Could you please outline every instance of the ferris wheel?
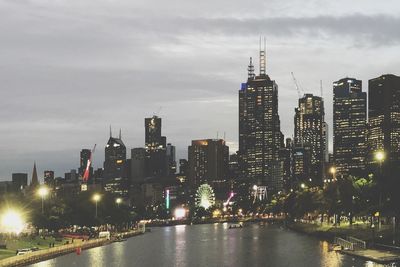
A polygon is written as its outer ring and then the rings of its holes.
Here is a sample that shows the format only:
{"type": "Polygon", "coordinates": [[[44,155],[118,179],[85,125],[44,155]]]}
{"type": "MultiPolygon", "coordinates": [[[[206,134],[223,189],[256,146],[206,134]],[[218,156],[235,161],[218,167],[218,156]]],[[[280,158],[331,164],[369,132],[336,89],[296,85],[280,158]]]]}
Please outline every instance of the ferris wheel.
{"type": "Polygon", "coordinates": [[[204,184],[200,185],[196,192],[195,199],[196,208],[197,207],[202,207],[205,209],[207,209],[215,204],[215,195],[213,190],[211,186],[207,184],[204,184]]]}

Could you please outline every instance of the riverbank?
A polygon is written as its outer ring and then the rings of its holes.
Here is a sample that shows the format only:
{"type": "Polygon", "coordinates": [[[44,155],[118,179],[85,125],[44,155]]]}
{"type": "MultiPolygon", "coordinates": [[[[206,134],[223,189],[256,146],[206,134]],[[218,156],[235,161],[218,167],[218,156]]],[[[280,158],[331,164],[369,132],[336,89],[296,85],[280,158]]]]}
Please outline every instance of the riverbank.
{"type": "Polygon", "coordinates": [[[345,238],[350,236],[366,241],[369,248],[353,250],[342,250],[341,253],[383,264],[386,264],[400,261],[400,250],[386,249],[380,244],[376,244],[375,241],[383,241],[383,237],[390,229],[383,227],[380,231],[376,233],[366,224],[343,225],[339,226],[315,224],[295,222],[287,225],[288,228],[294,231],[306,234],[332,243],[335,237],[340,237],[345,238]]]}
{"type": "MultiPolygon", "coordinates": [[[[109,240],[103,238],[101,239],[95,239],[84,241],[80,240],[76,240],[72,243],[51,248],[40,250],[22,255],[14,256],[10,257],[0,260],[0,267],[14,267],[23,266],[39,262],[57,257],[63,255],[76,252],[78,250],[86,250],[92,248],[106,245],[111,243],[114,241],[113,239],[109,240]]],[[[123,238],[127,238],[142,234],[139,230],[132,230],[134,231],[125,232],[118,234],[123,238]]]]}

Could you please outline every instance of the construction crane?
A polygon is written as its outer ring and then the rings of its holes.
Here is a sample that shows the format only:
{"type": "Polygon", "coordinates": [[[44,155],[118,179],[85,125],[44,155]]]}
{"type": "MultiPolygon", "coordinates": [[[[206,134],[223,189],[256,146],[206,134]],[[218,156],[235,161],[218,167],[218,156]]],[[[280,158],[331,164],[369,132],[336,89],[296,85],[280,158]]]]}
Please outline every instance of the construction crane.
{"type": "Polygon", "coordinates": [[[302,96],[301,90],[302,91],[295,77],[293,72],[291,72],[292,77],[295,85],[296,87],[296,89],[298,93],[298,97],[301,98],[302,96]]]}

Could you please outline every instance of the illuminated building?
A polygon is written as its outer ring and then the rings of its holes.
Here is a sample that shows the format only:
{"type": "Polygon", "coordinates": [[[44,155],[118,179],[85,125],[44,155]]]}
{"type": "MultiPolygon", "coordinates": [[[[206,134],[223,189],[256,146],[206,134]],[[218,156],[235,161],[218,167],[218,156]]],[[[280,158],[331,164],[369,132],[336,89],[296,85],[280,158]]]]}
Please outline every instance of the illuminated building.
{"type": "Polygon", "coordinates": [[[311,174],[311,155],[312,153],[310,144],[304,143],[294,143],[292,150],[292,178],[291,187],[297,187],[301,183],[305,183],[303,182],[309,183],[311,174]]]}
{"type": "Polygon", "coordinates": [[[229,156],[229,148],[223,139],[205,139],[203,140],[193,140],[192,145],[188,147],[188,156],[189,168],[188,179],[189,183],[192,188],[198,187],[202,183],[207,182],[214,185],[218,183],[222,183],[227,180],[229,156]]]}
{"type": "Polygon", "coordinates": [[[293,143],[291,138],[287,138],[286,141],[285,147],[280,148],[279,153],[279,157],[281,164],[283,183],[283,188],[288,190],[292,187],[292,183],[293,173],[292,169],[293,157],[293,143]]]}
{"type": "Polygon", "coordinates": [[[392,167],[399,168],[400,162],[400,77],[390,74],[388,74],[369,80],[369,94],[368,101],[369,113],[368,148],[370,153],[369,158],[370,162],[373,163],[373,155],[377,150],[381,150],[385,151],[386,157],[385,164],[388,164],[392,167]]]}
{"type": "Polygon", "coordinates": [[[280,130],[280,121],[278,113],[278,86],[266,73],[265,47],[260,53],[260,74],[255,77],[253,64],[251,57],[248,69],[248,77],[247,82],[242,84],[239,94],[239,164],[244,178],[250,183],[262,184],[267,186],[269,191],[279,191],[282,187],[282,172],[279,157],[279,150],[283,145],[283,136],[280,130]]]}
{"type": "Polygon", "coordinates": [[[112,136],[110,131],[110,137],[107,144],[105,148],[105,156],[103,177],[104,179],[103,183],[106,190],[124,197],[128,194],[128,185],[126,169],[126,148],[121,138],[121,131],[118,139],[112,136]]]}
{"type": "Polygon", "coordinates": [[[166,141],[166,137],[161,135],[162,119],[156,116],[149,118],[145,118],[145,137],[146,159],[146,176],[167,176],[167,168],[166,141]]]}
{"type": "Polygon", "coordinates": [[[333,91],[334,95],[333,104],[333,141],[334,163],[338,177],[342,176],[354,175],[358,176],[362,175],[365,170],[365,160],[367,148],[366,139],[367,113],[366,102],[367,97],[365,92],[362,92],[362,81],[351,78],[345,78],[333,83],[333,91]]]}
{"type": "Polygon", "coordinates": [[[295,125],[294,130],[295,144],[299,144],[304,147],[309,146],[311,150],[310,169],[308,180],[314,184],[322,184],[323,173],[323,169],[325,158],[325,149],[324,145],[327,137],[323,136],[324,114],[324,107],[322,98],[311,94],[306,94],[301,98],[299,100],[299,104],[295,111],[294,123],[295,125]]]}
{"type": "MultiPolygon", "coordinates": [[[[89,149],[82,149],[80,153],[80,166],[78,170],[79,173],[79,177],[82,178],[86,169],[88,161],[90,158],[91,154],[91,150],[89,149]]],[[[92,181],[91,180],[93,176],[93,168],[91,165],[89,168],[89,177],[88,181],[92,181]]]]}
{"type": "Polygon", "coordinates": [[[54,182],[55,175],[54,177],[54,171],[49,170],[45,170],[44,173],[44,182],[47,186],[51,188],[54,187],[55,183],[54,182]]]}
{"type": "Polygon", "coordinates": [[[167,167],[168,175],[174,175],[176,172],[176,155],[176,150],[175,146],[174,146],[169,143],[168,143],[166,147],[166,155],[167,167]]]}

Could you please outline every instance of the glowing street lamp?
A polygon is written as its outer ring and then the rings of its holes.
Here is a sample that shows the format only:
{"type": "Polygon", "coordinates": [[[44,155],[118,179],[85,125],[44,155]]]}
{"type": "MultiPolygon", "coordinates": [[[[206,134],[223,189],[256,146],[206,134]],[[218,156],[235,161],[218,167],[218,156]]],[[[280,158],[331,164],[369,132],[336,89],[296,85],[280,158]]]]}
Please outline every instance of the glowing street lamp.
{"type": "Polygon", "coordinates": [[[122,202],[122,198],[116,198],[116,200],[115,201],[118,206],[119,208],[119,206],[122,202]]]}
{"type": "Polygon", "coordinates": [[[329,170],[329,171],[332,175],[332,178],[334,182],[336,179],[336,169],[333,165],[329,170]]]}
{"type": "Polygon", "coordinates": [[[304,183],[301,183],[301,187],[303,190],[306,186],[304,183]]]}
{"type": "Polygon", "coordinates": [[[377,151],[376,153],[375,151],[375,156],[374,156],[377,161],[378,161],[381,165],[384,160],[385,158],[385,153],[382,151],[377,151]]]}
{"type": "Polygon", "coordinates": [[[101,195],[97,193],[93,195],[93,199],[95,202],[95,216],[97,219],[98,215],[98,203],[101,199],[101,195]]]}
{"type": "Polygon", "coordinates": [[[47,187],[43,186],[38,189],[38,194],[41,198],[42,202],[42,215],[44,212],[44,199],[49,193],[49,191],[47,187]]]}
{"type": "Polygon", "coordinates": [[[17,234],[21,233],[24,228],[24,221],[20,213],[14,210],[7,210],[5,213],[0,216],[0,226],[1,232],[9,233],[13,233],[17,234]]]}

